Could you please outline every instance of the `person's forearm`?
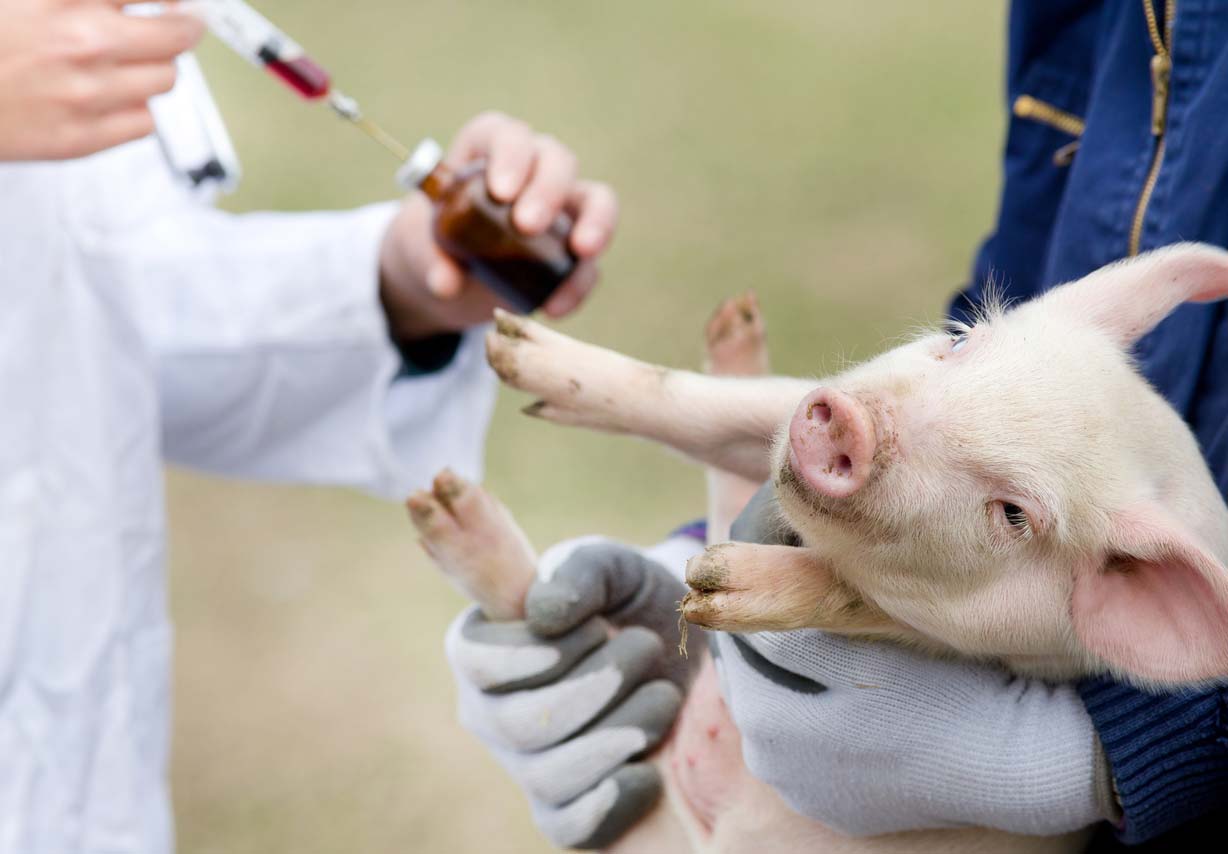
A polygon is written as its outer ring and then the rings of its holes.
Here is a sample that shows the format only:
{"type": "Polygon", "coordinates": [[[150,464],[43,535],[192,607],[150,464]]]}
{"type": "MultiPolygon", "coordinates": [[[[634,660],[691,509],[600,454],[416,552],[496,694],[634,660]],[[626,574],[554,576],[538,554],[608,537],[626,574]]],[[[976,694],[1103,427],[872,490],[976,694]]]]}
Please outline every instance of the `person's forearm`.
{"type": "Polygon", "coordinates": [[[107,244],[103,259],[139,272],[141,280],[132,288],[143,333],[157,364],[166,456],[178,463],[226,475],[353,486],[397,498],[430,477],[438,465],[449,465],[470,476],[479,476],[484,433],[493,399],[493,381],[484,363],[480,330],[466,337],[446,364],[434,364],[435,371],[407,371],[390,338],[378,293],[377,248],[395,207],[380,204],[348,212],[224,214],[188,202],[169,202],[155,219],[107,244]]]}

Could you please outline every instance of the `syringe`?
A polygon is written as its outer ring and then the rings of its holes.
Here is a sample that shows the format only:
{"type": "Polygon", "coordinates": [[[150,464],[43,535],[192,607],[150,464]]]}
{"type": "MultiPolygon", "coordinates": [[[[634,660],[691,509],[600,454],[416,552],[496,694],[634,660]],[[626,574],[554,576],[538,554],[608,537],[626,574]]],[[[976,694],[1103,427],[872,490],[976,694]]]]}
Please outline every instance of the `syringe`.
{"type": "Polygon", "coordinates": [[[237,53],[256,66],[264,68],[303,98],[314,101],[326,98],[334,112],[359,128],[404,163],[410,156],[410,150],[381,127],[364,116],[356,100],[333,88],[330,74],[307,54],[300,45],[242,0],[187,0],[178,6],[200,16],[213,34],[237,53]]]}

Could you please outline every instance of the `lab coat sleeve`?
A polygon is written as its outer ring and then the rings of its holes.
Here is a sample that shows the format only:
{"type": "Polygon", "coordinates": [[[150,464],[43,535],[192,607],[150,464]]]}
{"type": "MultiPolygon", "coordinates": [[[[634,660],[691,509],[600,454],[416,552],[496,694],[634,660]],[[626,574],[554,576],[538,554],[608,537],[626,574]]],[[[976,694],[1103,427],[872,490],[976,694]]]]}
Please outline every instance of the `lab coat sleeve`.
{"type": "Polygon", "coordinates": [[[438,372],[414,377],[398,376],[402,361],[390,341],[378,293],[378,250],[396,206],[378,205],[347,212],[227,214],[172,191],[178,202],[163,195],[156,213],[109,239],[105,251],[129,300],[157,368],[166,456],[170,461],[220,474],[266,479],[348,485],[395,499],[424,484],[445,465],[472,479],[480,479],[484,436],[494,401],[494,377],[485,364],[481,328],[467,332],[453,361],[438,372]]]}
{"type": "Polygon", "coordinates": [[[204,208],[185,209],[182,222],[161,221],[149,246],[169,285],[145,322],[156,357],[163,410],[165,452],[170,460],[215,472],[263,478],[352,485],[389,497],[401,497],[447,465],[470,479],[480,479],[482,450],[494,394],[493,378],[485,364],[481,329],[467,333],[453,361],[439,372],[413,377],[398,376],[402,361],[390,341],[378,293],[378,249],[394,207],[376,206],[351,212],[231,215],[204,208]]]}

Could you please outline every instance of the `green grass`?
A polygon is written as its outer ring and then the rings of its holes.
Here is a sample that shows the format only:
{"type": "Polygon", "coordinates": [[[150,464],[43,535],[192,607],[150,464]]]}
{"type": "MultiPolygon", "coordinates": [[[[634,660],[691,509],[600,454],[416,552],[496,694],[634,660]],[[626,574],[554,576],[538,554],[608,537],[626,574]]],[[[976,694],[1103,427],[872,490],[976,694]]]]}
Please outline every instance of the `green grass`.
{"type": "MultiPolygon", "coordinates": [[[[597,3],[574,0],[419,2],[266,0],[258,5],[332,69],[340,85],[407,142],[428,134],[445,139],[472,114],[494,106],[527,119],[575,146],[586,173],[614,183],[623,202],[623,227],[605,266],[605,284],[566,331],[651,361],[697,365],[703,320],[721,298],[752,287],[761,295],[777,371],[809,375],[873,353],[918,322],[937,318],[992,219],[1001,129],[1002,7],[983,2],[836,4],[790,0],[597,3]]],[[[177,473],[171,477],[173,605],[178,626],[174,782],[182,851],[216,854],[542,850],[518,795],[493,764],[453,723],[452,688],[440,652],[443,629],[461,602],[423,560],[400,510],[349,493],[232,484],[177,473]]],[[[645,542],[703,510],[702,479],[696,469],[639,442],[567,431],[518,416],[523,399],[502,397],[488,447],[489,485],[508,502],[538,545],[589,531],[645,542]]],[[[304,105],[213,43],[201,51],[248,176],[228,206],[235,210],[346,207],[390,196],[395,162],[321,107],[304,105]]]]}

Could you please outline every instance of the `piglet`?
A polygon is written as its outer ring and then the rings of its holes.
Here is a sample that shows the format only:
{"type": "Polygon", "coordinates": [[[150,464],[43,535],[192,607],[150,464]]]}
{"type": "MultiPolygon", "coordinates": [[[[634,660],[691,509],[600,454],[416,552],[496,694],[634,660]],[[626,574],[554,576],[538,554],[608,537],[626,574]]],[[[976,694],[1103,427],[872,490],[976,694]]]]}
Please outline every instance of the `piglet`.
{"type": "Polygon", "coordinates": [[[487,343],[489,361],[506,383],[538,396],[526,412],[556,422],[655,439],[711,466],[776,485],[785,524],[799,535],[799,548],[720,543],[688,567],[687,620],[729,632],[812,627],[847,635],[904,642],[944,654],[997,662],[1020,674],[1059,680],[1106,672],[1144,686],[1172,686],[1228,679],[1228,512],[1185,422],[1141,377],[1129,354],[1133,344],[1182,303],[1228,297],[1228,252],[1185,243],[1112,265],[1018,307],[987,306],[976,324],[926,334],[821,383],[801,379],[717,377],[656,367],[574,340],[524,319],[501,313],[487,343]]]}
{"type": "MultiPolygon", "coordinates": [[[[702,643],[690,652],[703,660],[677,723],[659,752],[645,760],[657,767],[666,795],[651,813],[608,850],[613,854],[645,854],[665,851],[728,854],[761,851],[837,854],[1063,854],[1083,849],[1086,832],[1050,837],[1025,836],[972,827],[908,832],[861,838],[846,837],[793,811],[772,788],[751,774],[742,756],[739,734],[721,695],[713,663],[702,643]]],[[[506,374],[563,394],[530,407],[534,412],[602,427],[673,436],[697,456],[715,455],[743,473],[709,472],[711,529],[723,529],[756,486],[755,479],[766,479],[773,404],[782,422],[809,388],[778,380],[732,381],[730,388],[761,407],[732,413],[719,399],[691,398],[713,420],[672,424],[668,417],[657,423],[638,395],[657,395],[648,402],[676,415],[658,385],[672,393],[681,382],[707,384],[706,378],[664,372],[573,341],[526,322],[502,316],[499,335],[491,340],[491,356],[506,374]],[[718,447],[712,432],[728,429],[727,447],[718,447]],[[570,372],[555,373],[558,364],[567,364],[570,372]],[[600,382],[617,383],[604,392],[600,382]],[[594,413],[595,406],[618,406],[594,413]]],[[[443,571],[481,605],[491,619],[515,619],[533,572],[534,552],[509,513],[490,493],[444,472],[429,492],[416,493],[408,504],[424,545],[443,571]]],[[[692,582],[707,593],[693,593],[687,608],[716,604],[715,615],[736,625],[735,612],[753,599],[735,597],[730,571],[763,573],[765,583],[753,619],[772,625],[803,625],[837,585],[807,549],[725,546],[692,568],[692,582]],[[783,579],[796,571],[792,591],[783,579]]],[[[762,322],[753,296],[723,304],[708,325],[708,369],[715,374],[749,376],[767,369],[762,322]]],[[[816,478],[854,478],[861,473],[868,444],[869,428],[854,436],[841,429],[842,403],[829,396],[802,406],[802,427],[819,431],[802,437],[807,460],[818,460],[816,478]],[[825,462],[849,452],[848,464],[825,462]]],[[[851,492],[846,481],[832,481],[835,491],[851,495],[872,481],[869,477],[851,492]]]]}

